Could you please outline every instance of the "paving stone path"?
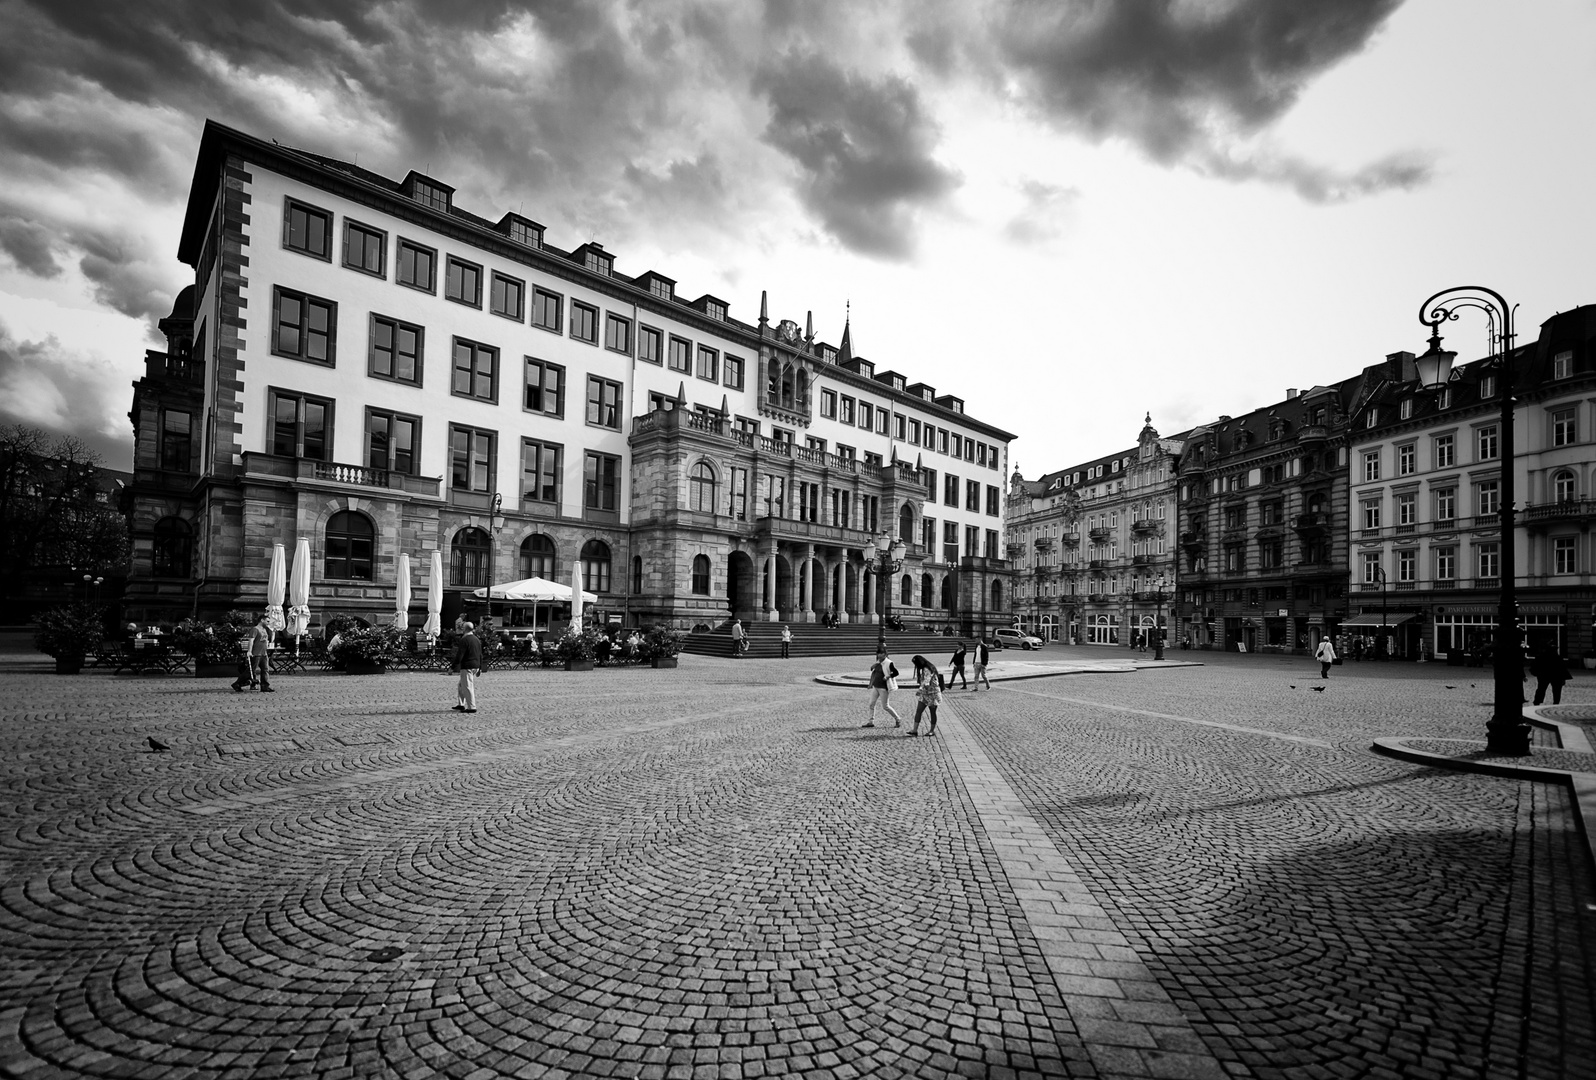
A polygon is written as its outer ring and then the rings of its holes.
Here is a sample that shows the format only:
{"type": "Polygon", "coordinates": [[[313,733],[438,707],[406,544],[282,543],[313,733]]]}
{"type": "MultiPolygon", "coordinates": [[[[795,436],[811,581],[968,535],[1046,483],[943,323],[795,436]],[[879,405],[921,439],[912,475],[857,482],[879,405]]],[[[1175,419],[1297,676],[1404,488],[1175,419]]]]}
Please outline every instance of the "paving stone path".
{"type": "Polygon", "coordinates": [[[482,679],[482,713],[451,713],[452,680],[440,675],[282,677],[277,695],[231,695],[224,681],[0,672],[0,1072],[25,1077],[690,1076],[1585,1077],[1592,1059],[1596,881],[1560,788],[1417,767],[1368,753],[1372,737],[1478,738],[1489,689],[1443,690],[1444,671],[1349,665],[1320,694],[1307,691],[1314,665],[1219,657],[1207,666],[1029,679],[950,699],[936,739],[907,739],[892,728],[862,729],[864,695],[815,683],[837,660],[748,662],[689,656],[677,671],[496,672],[482,679]]]}

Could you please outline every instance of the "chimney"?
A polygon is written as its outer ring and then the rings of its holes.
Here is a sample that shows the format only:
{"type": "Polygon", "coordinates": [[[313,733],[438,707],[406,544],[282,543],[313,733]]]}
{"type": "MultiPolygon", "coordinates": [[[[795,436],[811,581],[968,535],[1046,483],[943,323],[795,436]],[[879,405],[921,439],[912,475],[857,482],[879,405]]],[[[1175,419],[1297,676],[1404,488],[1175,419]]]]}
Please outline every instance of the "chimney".
{"type": "Polygon", "coordinates": [[[1412,352],[1406,350],[1387,354],[1386,361],[1391,371],[1396,376],[1397,381],[1406,382],[1415,380],[1417,376],[1415,361],[1416,357],[1412,352]]]}
{"type": "Polygon", "coordinates": [[[1287,388],[1286,393],[1286,400],[1294,400],[1298,394],[1298,390],[1295,388],[1287,388]]]}

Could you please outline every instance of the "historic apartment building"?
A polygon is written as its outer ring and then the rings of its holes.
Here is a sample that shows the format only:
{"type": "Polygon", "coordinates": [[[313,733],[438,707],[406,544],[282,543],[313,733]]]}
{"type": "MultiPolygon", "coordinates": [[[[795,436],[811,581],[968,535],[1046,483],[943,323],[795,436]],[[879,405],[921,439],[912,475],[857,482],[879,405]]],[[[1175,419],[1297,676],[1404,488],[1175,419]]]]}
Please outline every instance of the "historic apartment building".
{"type": "Polygon", "coordinates": [[[1148,417],[1133,448],[1026,481],[1017,470],[1010,481],[1008,554],[1014,568],[1014,613],[1022,626],[1044,639],[1098,645],[1131,644],[1140,633],[1153,642],[1152,628],[1168,626],[1175,585],[1175,483],[1184,435],[1161,438],[1148,417]]]}
{"type": "Polygon", "coordinates": [[[1347,620],[1347,431],[1351,416],[1382,379],[1411,375],[1411,354],[1397,353],[1350,379],[1304,391],[1288,390],[1284,400],[1237,417],[1224,416],[1187,434],[1179,467],[1180,547],[1179,587],[1176,608],[1181,640],[1201,648],[1311,651],[1325,635],[1335,635],[1347,620]]]}
{"type": "Polygon", "coordinates": [[[1501,575],[1516,574],[1520,616],[1530,646],[1557,646],[1565,656],[1592,652],[1591,620],[1596,611],[1596,559],[1589,533],[1596,509],[1591,487],[1596,478],[1596,305],[1585,305],[1545,321],[1535,342],[1515,348],[1512,355],[1517,523],[1516,566],[1503,567],[1500,519],[1502,468],[1500,356],[1460,366],[1441,391],[1420,390],[1409,372],[1378,387],[1353,418],[1349,432],[1351,511],[1346,530],[1351,551],[1352,605],[1362,623],[1386,626],[1395,655],[1413,658],[1472,651],[1490,643],[1496,631],[1501,575]]]}
{"type": "Polygon", "coordinates": [[[911,621],[958,622],[968,633],[1011,622],[1003,538],[1003,483],[1011,434],[966,415],[962,399],[853,355],[848,327],[835,348],[792,320],[739,321],[716,295],[684,299],[664,273],[621,274],[616,255],[594,241],[567,251],[547,243],[541,223],[513,212],[492,220],[458,207],[448,182],[413,171],[400,181],[208,122],[203,135],[178,254],[196,275],[162,325],[170,347],[149,355],[134,394],[133,564],[127,604],[140,619],[262,604],[272,545],[308,537],[314,561],[312,611],[372,616],[391,611],[398,554],[411,554],[418,617],[426,608],[424,568],[435,549],[445,556],[447,618],[486,584],[534,576],[570,582],[574,564],[608,616],[629,622],[715,623],[733,612],[754,619],[873,619],[880,599],[861,552],[881,532],[904,537],[909,554],[891,583],[895,611],[911,621]]]}

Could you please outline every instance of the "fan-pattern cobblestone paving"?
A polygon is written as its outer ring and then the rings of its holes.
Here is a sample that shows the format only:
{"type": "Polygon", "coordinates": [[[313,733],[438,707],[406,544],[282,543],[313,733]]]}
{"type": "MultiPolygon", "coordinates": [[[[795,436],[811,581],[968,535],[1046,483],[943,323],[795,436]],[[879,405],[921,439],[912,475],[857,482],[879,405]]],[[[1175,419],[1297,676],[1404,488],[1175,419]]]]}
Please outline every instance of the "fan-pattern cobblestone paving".
{"type": "Polygon", "coordinates": [[[447,675],[281,677],[276,695],[231,695],[220,680],[0,674],[0,1071],[23,1077],[692,1076],[1584,1076],[1592,1057],[1593,879],[1561,788],[1415,767],[1368,753],[1371,737],[1479,738],[1489,687],[1444,689],[1441,671],[1350,667],[1313,694],[1314,665],[1255,662],[1032,680],[951,696],[938,738],[907,739],[890,727],[862,729],[865,695],[812,682],[837,660],[752,662],[686,656],[677,671],[493,672],[480,681],[481,713],[457,715],[447,675]]]}

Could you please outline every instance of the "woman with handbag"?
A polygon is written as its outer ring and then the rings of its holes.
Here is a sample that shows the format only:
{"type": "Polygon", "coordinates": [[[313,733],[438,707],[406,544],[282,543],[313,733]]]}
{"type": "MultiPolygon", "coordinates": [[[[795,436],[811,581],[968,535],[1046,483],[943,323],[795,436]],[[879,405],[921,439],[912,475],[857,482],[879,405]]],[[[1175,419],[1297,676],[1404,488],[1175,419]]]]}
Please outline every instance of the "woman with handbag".
{"type": "Polygon", "coordinates": [[[942,703],[944,684],[937,666],[922,656],[917,655],[912,658],[917,688],[916,692],[917,706],[909,736],[919,736],[920,717],[929,709],[930,723],[927,735],[934,735],[936,731],[938,706],[942,703]]]}
{"type": "Polygon", "coordinates": [[[901,715],[894,710],[890,704],[891,693],[897,686],[898,671],[887,652],[883,651],[877,654],[877,659],[870,671],[870,682],[871,694],[868,720],[862,727],[875,727],[874,718],[878,700],[887,714],[894,718],[894,727],[901,727],[901,715]]]}

